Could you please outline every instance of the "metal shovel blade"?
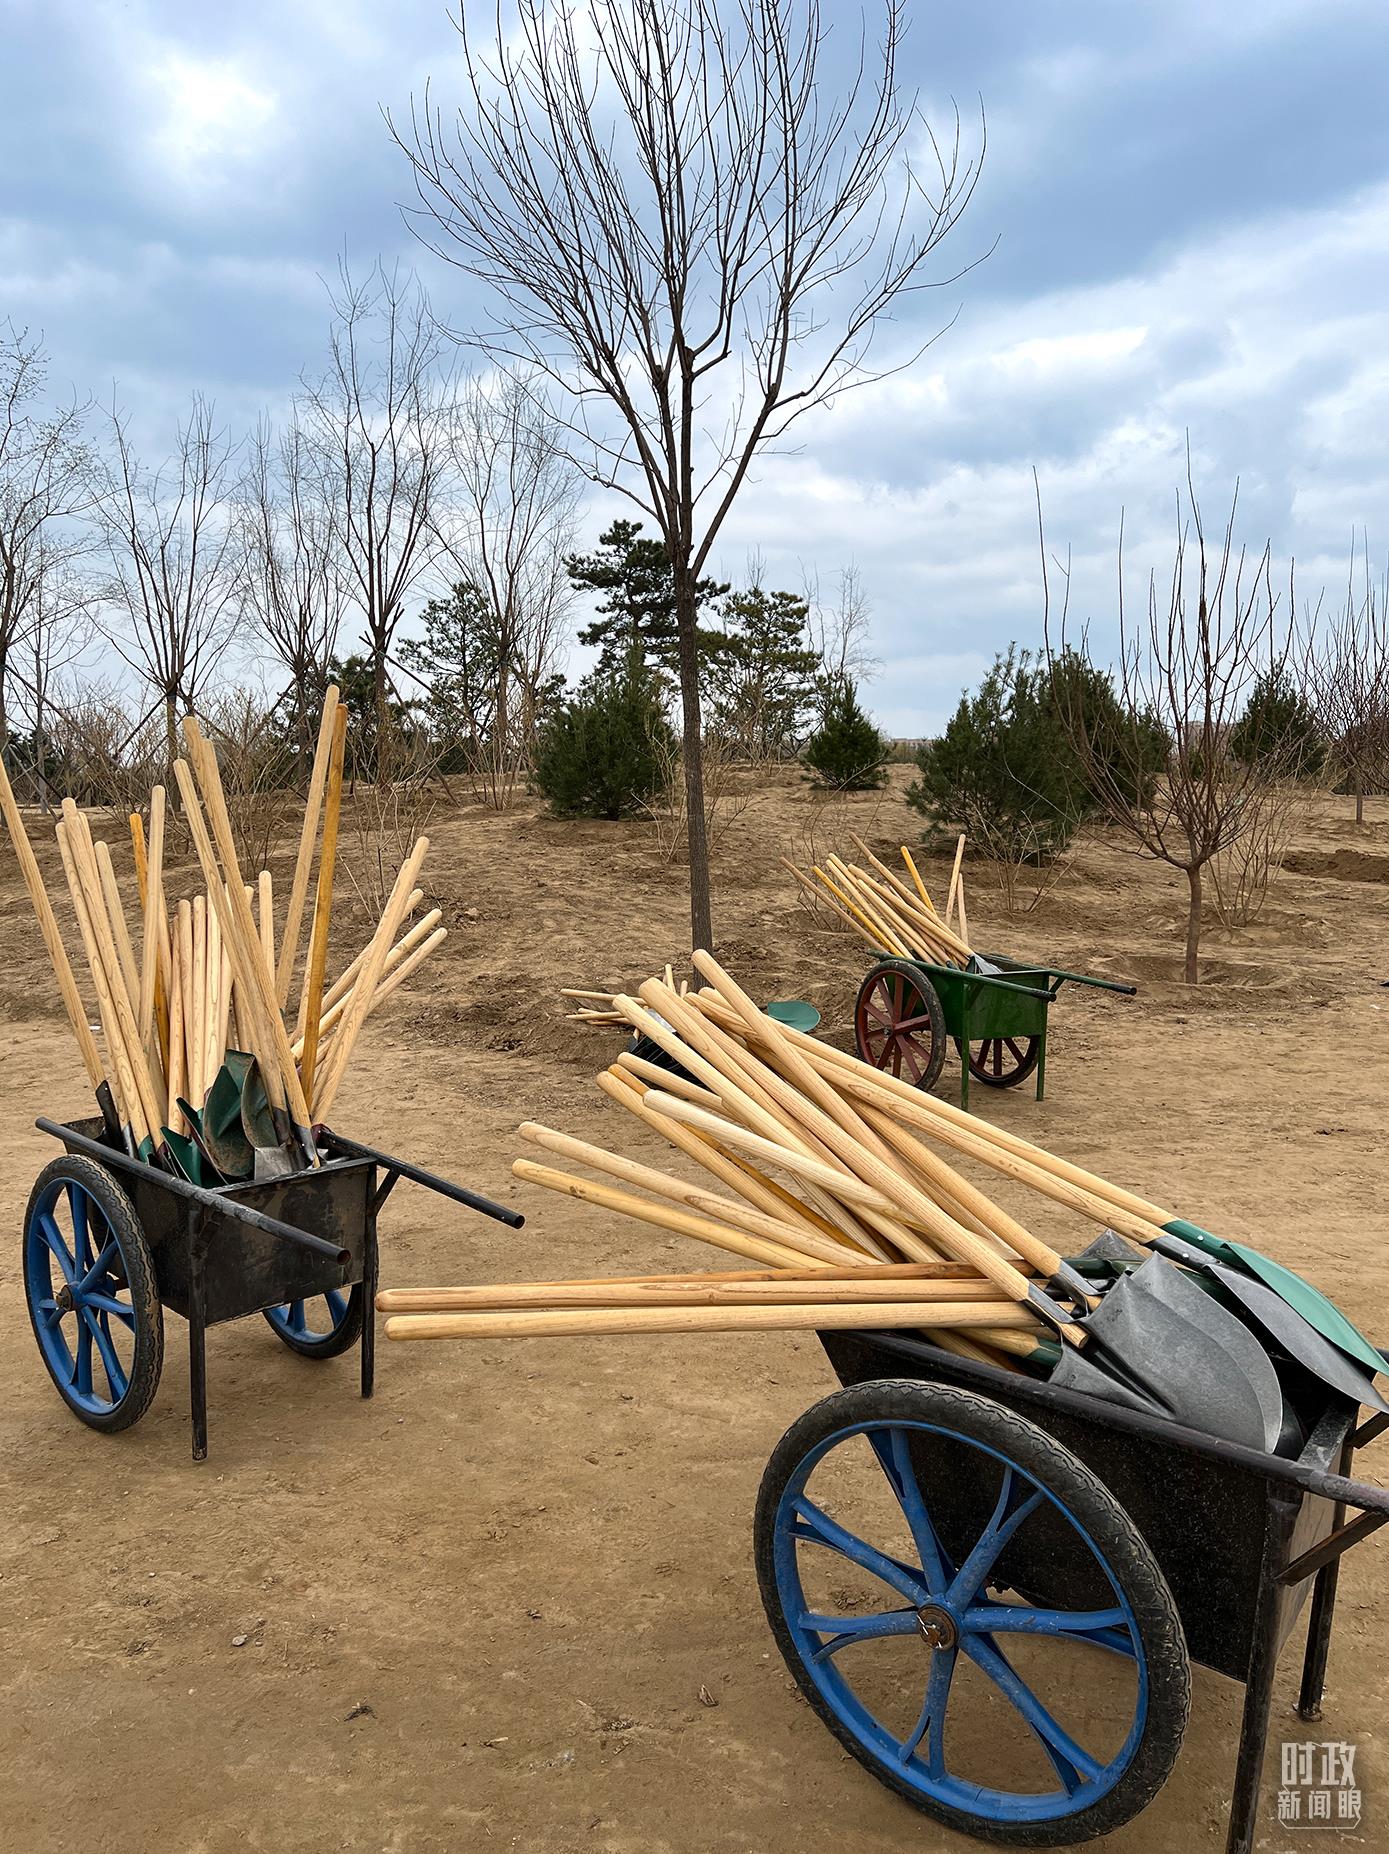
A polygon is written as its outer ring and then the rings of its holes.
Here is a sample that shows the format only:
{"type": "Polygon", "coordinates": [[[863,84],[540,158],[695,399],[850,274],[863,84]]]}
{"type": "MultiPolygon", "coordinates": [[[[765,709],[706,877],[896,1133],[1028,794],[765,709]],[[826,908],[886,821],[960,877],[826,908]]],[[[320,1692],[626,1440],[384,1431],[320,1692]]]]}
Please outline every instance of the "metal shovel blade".
{"type": "Polygon", "coordinates": [[[240,1098],[241,1127],[252,1151],[251,1169],[256,1181],[286,1176],[300,1169],[286,1116],[272,1110],[259,1067],[251,1061],[240,1098]]]}
{"type": "Polygon", "coordinates": [[[1091,1341],[1083,1353],[1068,1347],[1048,1381],[1154,1414],[1184,1426],[1264,1452],[1275,1450],[1283,1425],[1282,1396],[1273,1368],[1258,1340],[1238,1318],[1220,1306],[1177,1266],[1152,1256],[1143,1265],[1114,1284],[1096,1310],[1079,1322],[1091,1341]]]}
{"type": "Polygon", "coordinates": [[[1215,1280],[1299,1364],[1339,1394],[1379,1412],[1389,1414],[1389,1405],[1364,1370],[1308,1323],[1300,1313],[1264,1283],[1215,1261],[1191,1245],[1169,1237],[1160,1246],[1160,1252],[1178,1259],[1215,1280]]]}
{"type": "Polygon", "coordinates": [[[203,1137],[201,1113],[182,1097],[177,1097],[177,1104],[189,1129],[189,1135],[199,1155],[203,1176],[199,1181],[203,1186],[214,1187],[227,1182],[219,1171],[203,1137]]]}
{"type": "Polygon", "coordinates": [[[246,1178],[252,1174],[253,1151],[242,1125],[242,1102],[248,1075],[254,1066],[254,1059],[243,1052],[228,1050],[207,1094],[202,1111],[202,1133],[207,1147],[223,1175],[229,1178],[246,1178]]]}
{"type": "Polygon", "coordinates": [[[253,1176],[256,1183],[291,1175],[296,1169],[287,1150],[282,1146],[259,1148],[254,1149],[253,1176]]]}
{"type": "Polygon", "coordinates": [[[193,1140],[185,1136],[172,1132],[165,1126],[161,1130],[164,1143],[174,1160],[182,1176],[190,1183],[200,1186],[204,1183],[201,1153],[193,1140]]]}
{"type": "Polygon", "coordinates": [[[269,1149],[282,1143],[259,1068],[252,1061],[248,1068],[240,1098],[240,1111],[243,1134],[250,1146],[259,1149],[269,1149]]]}
{"type": "Polygon", "coordinates": [[[1175,1219],[1163,1226],[1165,1232],[1186,1240],[1216,1259],[1248,1271],[1284,1300],[1326,1339],[1374,1373],[1389,1369],[1382,1354],[1325,1295],[1300,1276],[1255,1249],[1230,1239],[1222,1239],[1183,1219],[1175,1219]]]}

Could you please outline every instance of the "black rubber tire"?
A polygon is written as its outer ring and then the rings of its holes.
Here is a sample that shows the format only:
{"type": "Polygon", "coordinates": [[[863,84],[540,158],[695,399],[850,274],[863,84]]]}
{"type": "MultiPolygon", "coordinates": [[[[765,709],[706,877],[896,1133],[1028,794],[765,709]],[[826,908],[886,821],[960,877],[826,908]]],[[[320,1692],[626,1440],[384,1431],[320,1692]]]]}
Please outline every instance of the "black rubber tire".
{"type": "Polygon", "coordinates": [[[884,1784],[913,1806],[961,1833],[1003,1845],[1026,1847],[1072,1847],[1114,1830],[1137,1815],[1165,1784],[1180,1751],[1190,1710],[1190,1664],[1180,1618],[1170,1590],[1144,1539],[1107,1488],[1072,1454],[1038,1426],[989,1399],[951,1387],[910,1380],[883,1379],[837,1391],[807,1410],[779,1441],[770,1458],[759,1489],[754,1526],[755,1562],[764,1608],[779,1649],[805,1700],[840,1744],[884,1784]],[[1147,1664],[1149,1687],[1147,1724],[1129,1765],[1111,1790],[1083,1810],[1051,1821],[1010,1826],[923,1796],[876,1756],[835,1715],[807,1671],[783,1616],[774,1569],[775,1517],[786,1485],[807,1453],[841,1428],[874,1421],[929,1421],[1001,1452],[1052,1492],[1082,1520],[1133,1610],[1147,1664]]]}
{"type": "MultiPolygon", "coordinates": [[[[164,1357],[164,1325],[151,1252],[130,1199],[106,1167],[84,1155],[66,1155],[50,1161],[39,1174],[28,1198],[23,1227],[26,1235],[38,1201],[54,1181],[74,1182],[98,1204],[118,1243],[135,1318],[134,1345],[127,1390],[113,1409],[105,1413],[86,1411],[70,1402],[39,1345],[43,1361],[70,1412],[87,1426],[104,1433],[116,1433],[132,1427],[146,1413],[158,1389],[164,1357]]],[[[40,1342],[31,1298],[26,1291],[26,1305],[37,1346],[40,1342]]]]}
{"type": "MultiPolygon", "coordinates": [[[[958,1038],[954,1040],[962,1062],[967,1061],[971,1077],[982,1084],[997,1088],[1009,1088],[1018,1086],[1029,1078],[1036,1070],[1041,1052],[1041,1038],[1034,1036],[1026,1039],[1028,1046],[1018,1067],[1007,1075],[997,1076],[978,1066],[974,1057],[968,1054],[958,1038]]],[[[995,1039],[977,1039],[985,1043],[1002,1040],[1015,1042],[1019,1039],[995,1039]]]]}
{"type": "MultiPolygon", "coordinates": [[[[945,1062],[948,1044],[943,1008],[936,990],[924,972],[910,960],[886,959],[874,964],[860,985],[853,1008],[856,1051],[861,1060],[874,1067],[878,1065],[866,1038],[864,1023],[864,1008],[870,992],[884,978],[900,974],[911,987],[928,1014],[931,1043],[923,1074],[912,1085],[928,1092],[938,1079],[945,1062]]],[[[921,1038],[919,1032],[912,1037],[914,1045],[920,1047],[921,1038]]],[[[911,1076],[900,1077],[910,1082],[911,1076]]]]}
{"type": "MultiPolygon", "coordinates": [[[[365,1314],[365,1291],[362,1283],[350,1287],[346,1315],[333,1331],[316,1340],[300,1340],[280,1329],[265,1315],[271,1329],[286,1347],[296,1355],[312,1361],[324,1361],[339,1356],[353,1347],[361,1337],[365,1314]]],[[[322,1296],[305,1296],[306,1300],[322,1296]]]]}

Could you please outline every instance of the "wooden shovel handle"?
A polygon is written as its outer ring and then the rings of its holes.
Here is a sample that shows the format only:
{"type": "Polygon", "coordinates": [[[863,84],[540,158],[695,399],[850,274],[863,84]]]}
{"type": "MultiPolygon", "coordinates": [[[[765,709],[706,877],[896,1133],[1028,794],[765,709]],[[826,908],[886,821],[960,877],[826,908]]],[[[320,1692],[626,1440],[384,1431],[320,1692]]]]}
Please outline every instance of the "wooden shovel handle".
{"type": "Polygon", "coordinates": [[[60,996],[90,1082],[95,1090],[105,1078],[104,1068],[61,936],[60,931],[4,765],[0,756],[0,803],[50,961],[58,983],[60,996]]]}
{"type": "Polygon", "coordinates": [[[299,945],[320,809],[332,754],[340,696],[337,686],[330,684],[326,690],[301,832],[280,948],[275,984],[276,1004],[282,1010],[287,1002],[299,945]]]}
{"type": "Polygon", "coordinates": [[[335,716],[315,905],[310,937],[302,1012],[305,1026],[300,1071],[306,1099],[313,1101],[315,1070],[319,1044],[344,773],[346,709],[340,706],[335,716]]]}
{"type": "Polygon", "coordinates": [[[1035,1323],[1024,1308],[996,1303],[968,1301],[895,1305],[861,1304],[822,1306],[795,1306],[584,1309],[448,1314],[393,1315],[385,1322],[388,1339],[403,1340],[524,1337],[612,1336],[753,1331],[787,1331],[825,1329],[929,1329],[936,1326],[1028,1329],[1035,1323]]]}

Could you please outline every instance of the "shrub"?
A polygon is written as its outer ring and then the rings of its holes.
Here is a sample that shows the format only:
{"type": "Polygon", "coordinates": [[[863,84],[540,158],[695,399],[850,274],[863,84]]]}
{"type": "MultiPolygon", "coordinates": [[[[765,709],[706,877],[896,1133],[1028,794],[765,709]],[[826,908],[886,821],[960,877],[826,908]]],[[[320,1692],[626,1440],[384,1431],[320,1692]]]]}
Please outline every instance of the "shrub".
{"type": "Polygon", "coordinates": [[[1151,712],[1135,712],[1120,702],[1109,674],[1087,661],[1080,653],[1067,647],[1055,655],[1050,662],[1049,687],[1052,712],[1063,728],[1071,754],[1072,778],[1080,794],[1080,815],[1087,818],[1104,810],[1107,796],[1117,792],[1130,804],[1151,802],[1157,779],[1166,766],[1171,743],[1161,723],[1151,712]],[[1088,742],[1088,753],[1084,757],[1075,750],[1076,736],[1088,742]]]}
{"type": "Polygon", "coordinates": [[[1002,861],[1040,860],[1064,850],[1088,805],[1079,766],[1052,696],[1048,674],[1028,654],[1011,649],[997,657],[974,694],[965,693],[940,737],[923,743],[917,754],[919,777],[908,790],[907,799],[936,828],[962,827],[981,847],[1002,861]]]}
{"type": "Polygon", "coordinates": [[[887,780],[886,762],[891,745],[859,705],[855,683],[848,676],[833,676],[825,692],[819,722],[803,749],[802,760],[822,786],[841,791],[876,790],[887,780]]]}
{"type": "Polygon", "coordinates": [[[940,738],[923,742],[916,755],[919,773],[906,798],[936,829],[963,828],[987,854],[1008,865],[1043,862],[1064,852],[1081,821],[1099,810],[1099,795],[1074,745],[1074,716],[1083,715],[1086,735],[1110,776],[1130,785],[1138,777],[1148,787],[1162,767],[1166,747],[1159,730],[1140,717],[1124,717],[1107,677],[1067,651],[1049,666],[1013,646],[999,655],[974,694],[965,693],[940,738]],[[1129,771],[1133,756],[1118,750],[1136,728],[1143,740],[1137,775],[1129,771]]]}
{"type": "Polygon", "coordinates": [[[559,706],[541,732],[533,771],[536,784],[558,816],[616,819],[637,813],[662,789],[675,745],[674,736],[662,709],[653,676],[633,662],[620,674],[598,673],[584,681],[574,696],[559,706]]]}
{"type": "Polygon", "coordinates": [[[1315,778],[1327,761],[1327,749],[1313,708],[1285,666],[1257,676],[1244,711],[1231,734],[1230,751],[1239,762],[1259,765],[1284,778],[1315,778]]]}

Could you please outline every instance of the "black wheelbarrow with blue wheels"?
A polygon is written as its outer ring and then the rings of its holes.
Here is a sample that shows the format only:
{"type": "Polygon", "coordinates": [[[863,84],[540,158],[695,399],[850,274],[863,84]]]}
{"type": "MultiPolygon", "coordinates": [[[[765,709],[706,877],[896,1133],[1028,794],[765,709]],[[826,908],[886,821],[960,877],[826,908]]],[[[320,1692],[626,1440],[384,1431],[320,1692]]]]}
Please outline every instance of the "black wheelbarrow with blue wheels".
{"type": "Polygon", "coordinates": [[[926,1090],[939,1078],[952,1040],[961,1058],[961,1105],[968,1108],[971,1078],[991,1088],[1016,1087],[1035,1073],[1037,1100],[1044,1097],[1048,1011],[1064,984],[1072,983],[1132,996],[1137,992],[1134,985],[995,955],[973,955],[964,968],[902,957],[884,958],[874,964],[860,986],[855,1005],[854,1026],[857,1052],[863,1061],[926,1090]]]}
{"type": "Polygon", "coordinates": [[[764,1605],[779,1648],[808,1704],[845,1749],[897,1795],[950,1827],[987,1841],[1030,1847],[1072,1847],[1120,1826],[1148,1804],[1173,1770],[1188,1722],[1193,1662],[1244,1683],[1243,1722],[1231,1788],[1227,1854],[1252,1850],[1275,1667],[1305,1602],[1311,1600],[1298,1709],[1301,1720],[1319,1719],[1341,1553],[1389,1520],[1389,1492],[1350,1480],[1354,1452],[1389,1425],[1331,1394],[1301,1411],[1307,1439],[1295,1459],[1253,1451],[1026,1377],[954,1356],[903,1333],[831,1332],[820,1336],[843,1387],[804,1413],[773,1451],[757,1500],[754,1552],[764,1605]]]}
{"type": "Polygon", "coordinates": [[[374,1384],[374,1301],[378,1269],[377,1214],[401,1176],[515,1228],[523,1216],[403,1160],[320,1128],[315,1135],[326,1162],[313,1169],[255,1182],[205,1189],[129,1155],[97,1117],[64,1124],[41,1117],[36,1125],[62,1142],[66,1153],[45,1166],[31,1192],[23,1231],[23,1275],[30,1320],[43,1363],[67,1408],[90,1428],[110,1432],[128,1429],[145,1414],[158,1388],[164,1353],[164,1309],[187,1320],[193,1457],[207,1457],[205,1330],[210,1326],[260,1313],[285,1347],[306,1360],[324,1362],[360,1344],[360,1394],[370,1398],[374,1384]]]}

